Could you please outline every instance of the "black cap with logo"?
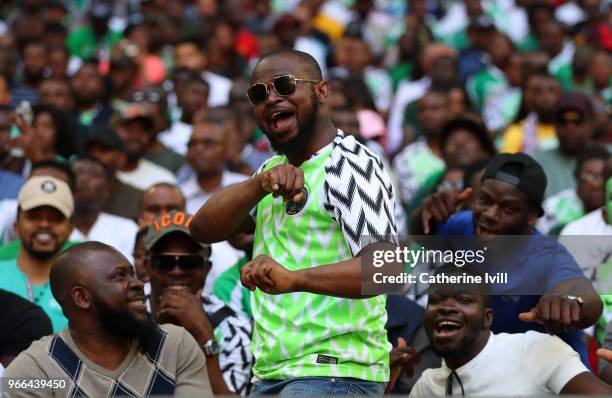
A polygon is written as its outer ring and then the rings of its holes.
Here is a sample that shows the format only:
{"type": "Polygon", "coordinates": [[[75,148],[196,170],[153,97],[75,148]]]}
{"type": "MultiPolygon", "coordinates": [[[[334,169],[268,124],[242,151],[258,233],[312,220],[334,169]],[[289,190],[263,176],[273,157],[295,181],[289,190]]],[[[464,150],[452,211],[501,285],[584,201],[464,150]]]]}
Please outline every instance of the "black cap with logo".
{"type": "Polygon", "coordinates": [[[512,185],[523,191],[538,209],[540,216],[545,214],[541,206],[543,201],[547,183],[547,178],[540,164],[527,154],[521,153],[510,154],[505,153],[495,156],[490,160],[485,169],[481,180],[492,178],[498,180],[503,181],[512,185]]]}

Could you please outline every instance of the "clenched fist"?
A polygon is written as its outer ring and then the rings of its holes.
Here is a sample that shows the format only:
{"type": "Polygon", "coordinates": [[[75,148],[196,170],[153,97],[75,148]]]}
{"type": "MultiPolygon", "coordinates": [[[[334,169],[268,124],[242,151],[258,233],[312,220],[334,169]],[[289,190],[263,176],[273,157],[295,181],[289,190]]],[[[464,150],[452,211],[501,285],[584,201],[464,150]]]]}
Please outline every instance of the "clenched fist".
{"type": "Polygon", "coordinates": [[[287,293],[295,291],[296,281],[296,272],[288,270],[267,255],[260,255],[243,266],[240,272],[240,278],[243,285],[253,292],[257,288],[269,294],[278,294],[287,293]]]}
{"type": "Polygon", "coordinates": [[[262,189],[267,192],[271,192],[275,198],[281,196],[286,200],[291,200],[294,202],[299,202],[304,199],[304,195],[302,191],[304,187],[304,176],[303,171],[299,168],[289,164],[284,164],[282,165],[278,165],[270,169],[263,172],[256,177],[260,179],[262,189]]]}

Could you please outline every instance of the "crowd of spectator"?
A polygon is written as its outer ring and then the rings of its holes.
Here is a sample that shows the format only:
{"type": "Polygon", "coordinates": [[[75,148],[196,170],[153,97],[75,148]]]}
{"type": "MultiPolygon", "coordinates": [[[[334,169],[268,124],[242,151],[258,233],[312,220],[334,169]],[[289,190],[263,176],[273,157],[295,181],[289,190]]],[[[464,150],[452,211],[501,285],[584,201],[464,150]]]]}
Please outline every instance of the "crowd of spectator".
{"type": "MultiPolygon", "coordinates": [[[[278,259],[281,248],[300,259],[311,249],[313,260],[357,258],[362,246],[347,237],[346,226],[360,217],[348,203],[344,214],[327,191],[321,205],[342,228],[346,240],[340,254],[294,244],[293,232],[260,212],[264,202],[253,210],[254,233],[205,233],[204,215],[218,217],[212,228],[233,220],[243,202],[238,198],[236,214],[218,206],[223,188],[243,184],[233,194],[249,196],[248,182],[280,163],[277,156],[297,150],[275,140],[254,109],[259,106],[247,92],[262,74],[261,62],[269,54],[280,65],[302,65],[312,76],[300,76],[298,66],[283,69],[298,83],[328,82],[330,90],[305,122],[297,115],[300,130],[331,125],[341,130],[333,141],[349,160],[388,176],[389,195],[378,201],[369,180],[357,188],[372,194],[372,201],[348,198],[359,206],[390,206],[389,212],[369,208],[366,222],[399,235],[548,235],[519,256],[499,261],[498,267],[513,267],[513,287],[539,285],[542,294],[564,295],[559,308],[581,308],[580,318],[558,325],[528,313],[545,305],[539,296],[513,296],[511,290],[492,286],[492,297],[474,296],[462,304],[453,294],[429,293],[428,286],[414,286],[398,295],[354,301],[356,315],[386,309],[387,317],[363,321],[366,328],[385,320],[391,351],[391,379],[377,376],[382,346],[368,339],[373,382],[390,381],[387,392],[424,396],[448,394],[461,383],[461,393],[522,394],[507,388],[530,372],[550,381],[547,392],[581,392],[586,379],[570,383],[561,376],[589,371],[612,385],[612,366],[594,355],[599,347],[612,347],[612,156],[612,0],[5,0],[0,3],[0,325],[0,370],[16,376],[36,367],[29,377],[61,377],[56,362],[73,378],[75,389],[88,396],[113,393],[198,395],[202,393],[249,395],[261,375],[287,376],[274,361],[285,354],[300,355],[306,344],[340,329],[293,332],[295,341],[272,349],[266,317],[283,306],[279,335],[305,327],[296,307],[336,305],[341,309],[347,296],[309,289],[322,300],[284,290],[271,309],[261,285],[244,286],[244,266],[263,253],[278,259]],[[459,371],[453,364],[470,353],[444,348],[434,322],[446,299],[465,316],[461,325],[486,321],[481,332],[472,334],[474,346],[488,355],[475,369],[459,371]],[[525,357],[516,352],[479,384],[469,384],[477,368],[487,371],[506,345],[539,348],[525,357]],[[495,391],[480,387],[519,363],[534,363],[553,351],[558,353],[525,373],[515,372],[495,391]],[[411,378],[393,369],[413,366],[416,355],[421,359],[411,378]],[[546,370],[569,358],[565,368],[544,376],[546,370]],[[363,147],[378,160],[373,165],[358,151],[363,147]],[[534,330],[560,336],[552,344],[534,330]],[[212,197],[215,206],[199,213],[212,197]],[[271,240],[283,242],[274,248],[264,245],[271,240]],[[468,306],[478,306],[478,315],[469,314],[468,306]],[[511,340],[501,333],[522,334],[511,340]],[[103,339],[94,330],[108,331],[103,339]]],[[[339,167],[338,180],[306,175],[306,183],[341,189],[349,182],[340,162],[324,169],[339,167]]],[[[314,241],[327,239],[315,219],[294,224],[314,241]]],[[[264,102],[275,89],[278,99],[285,96],[270,79],[264,102]]],[[[284,365],[303,377],[303,361],[284,365]]],[[[275,127],[294,116],[281,109],[275,127]]],[[[440,264],[419,264],[415,270],[432,270],[440,264]]]]}

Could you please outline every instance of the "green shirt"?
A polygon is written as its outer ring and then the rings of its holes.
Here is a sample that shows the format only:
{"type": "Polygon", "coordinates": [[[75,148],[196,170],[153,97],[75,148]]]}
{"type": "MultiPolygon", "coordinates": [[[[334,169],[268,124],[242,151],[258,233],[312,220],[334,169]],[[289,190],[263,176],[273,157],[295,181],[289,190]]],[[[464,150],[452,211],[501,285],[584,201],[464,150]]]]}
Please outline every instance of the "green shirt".
{"type": "Polygon", "coordinates": [[[243,257],[234,265],[218,276],[213,285],[213,294],[234,310],[249,318],[253,318],[250,301],[250,292],[247,288],[243,286],[240,280],[240,268],[250,260],[246,257],[243,257]]]}
{"type": "Polygon", "coordinates": [[[568,188],[575,188],[576,182],[574,175],[574,171],[576,166],[576,158],[565,157],[558,148],[544,150],[539,150],[533,153],[533,158],[542,166],[547,178],[547,182],[545,194],[546,199],[568,188]]]}
{"type": "MultiPolygon", "coordinates": [[[[345,137],[339,134],[336,139],[300,166],[303,171],[308,197],[303,205],[287,207],[282,197],[274,198],[271,194],[262,199],[254,210],[256,225],[253,256],[268,255],[289,270],[297,270],[341,262],[357,255],[363,249],[361,236],[395,235],[393,186],[380,160],[351,136],[345,137]]],[[[297,377],[342,377],[381,382],[389,380],[388,356],[391,347],[386,338],[386,296],[380,296],[364,299],[348,299],[301,292],[277,295],[269,295],[258,289],[251,296],[254,324],[252,351],[256,360],[253,371],[256,378],[267,380],[284,380],[297,377]],[[329,357],[321,361],[321,355],[329,357]]],[[[279,155],[271,158],[260,170],[265,170],[288,162],[285,156],[279,155]]]]}
{"type": "Polygon", "coordinates": [[[445,165],[444,161],[434,154],[425,141],[417,141],[405,147],[395,158],[393,162],[393,168],[398,181],[401,193],[401,199],[405,208],[410,208],[413,199],[419,190],[425,183],[429,177],[444,170],[445,165]]]}
{"type": "Polygon", "coordinates": [[[533,34],[529,34],[528,36],[524,38],[521,42],[517,44],[517,48],[518,48],[520,52],[526,53],[536,51],[540,49],[539,41],[538,41],[537,37],[533,34]]]}
{"type": "Polygon", "coordinates": [[[85,25],[71,33],[67,40],[67,46],[71,54],[79,57],[82,59],[88,59],[95,56],[99,45],[103,45],[110,50],[114,44],[118,42],[122,37],[122,33],[117,31],[109,30],[105,36],[98,42],[91,27],[89,25],[85,25]]]}
{"type": "Polygon", "coordinates": [[[49,282],[42,285],[34,284],[30,284],[27,275],[22,272],[18,266],[16,259],[0,260],[0,288],[9,291],[22,297],[40,306],[45,312],[51,320],[54,332],[58,332],[67,327],[68,321],[64,315],[60,306],[51,293],[49,282]]]}
{"type": "Polygon", "coordinates": [[[389,75],[391,79],[392,83],[393,90],[395,93],[400,83],[404,80],[411,80],[411,76],[413,72],[414,68],[413,62],[409,61],[404,61],[395,65],[389,69],[389,75]]]}
{"type": "Polygon", "coordinates": [[[560,227],[583,216],[584,212],[583,203],[577,195],[576,190],[572,188],[568,188],[546,199],[542,205],[545,215],[539,219],[536,226],[539,231],[545,234],[553,234],[553,231],[560,231],[560,227]]]}
{"type": "Polygon", "coordinates": [[[497,67],[491,65],[480,70],[468,78],[466,85],[466,90],[474,106],[480,111],[484,109],[485,104],[492,94],[508,84],[506,77],[497,67]]]}
{"type": "MultiPolygon", "coordinates": [[[[0,261],[4,260],[13,259],[17,259],[19,255],[19,252],[21,248],[21,240],[17,240],[1,246],[0,247],[0,261]]],[[[75,241],[67,241],[61,251],[63,251],[76,244],[81,242],[75,241]]]]}

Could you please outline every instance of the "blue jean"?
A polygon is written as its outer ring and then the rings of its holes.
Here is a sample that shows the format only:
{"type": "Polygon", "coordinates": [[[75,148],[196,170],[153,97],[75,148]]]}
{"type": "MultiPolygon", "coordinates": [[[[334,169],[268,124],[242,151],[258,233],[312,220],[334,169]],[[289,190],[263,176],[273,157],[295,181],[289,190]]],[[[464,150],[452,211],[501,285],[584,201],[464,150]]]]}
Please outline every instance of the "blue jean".
{"type": "Polygon", "coordinates": [[[341,396],[371,396],[382,397],[387,383],[367,381],[351,378],[306,377],[287,380],[263,380],[253,385],[250,396],[275,395],[283,397],[318,397],[341,396]]]}

